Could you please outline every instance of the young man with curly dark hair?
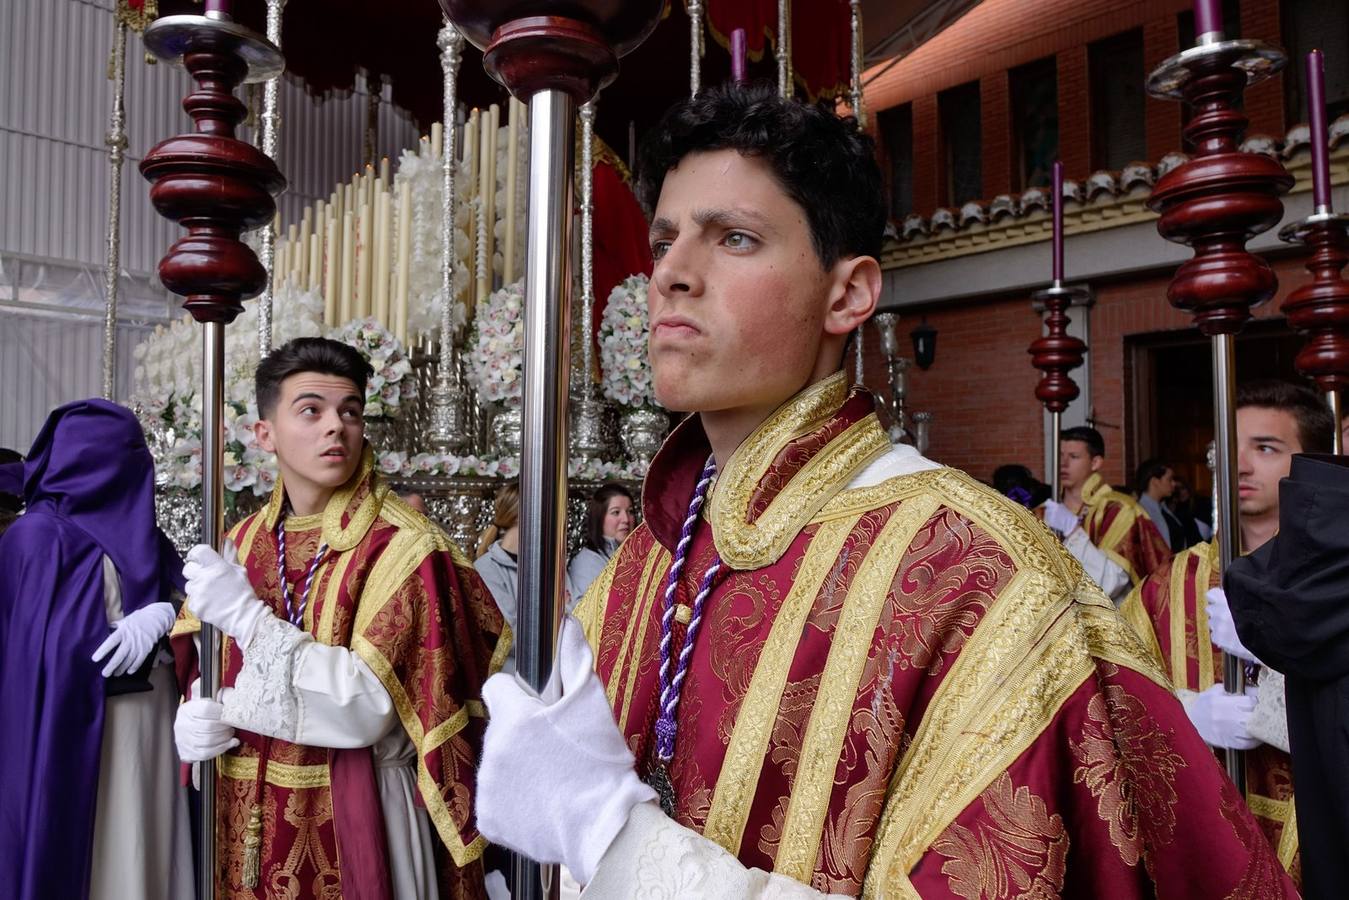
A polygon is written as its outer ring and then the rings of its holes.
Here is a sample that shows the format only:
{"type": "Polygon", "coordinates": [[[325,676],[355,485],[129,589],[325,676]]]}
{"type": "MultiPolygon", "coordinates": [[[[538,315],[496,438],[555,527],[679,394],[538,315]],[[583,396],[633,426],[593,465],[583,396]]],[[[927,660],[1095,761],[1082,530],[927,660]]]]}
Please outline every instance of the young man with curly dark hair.
{"type": "Polygon", "coordinates": [[[593,898],[672,897],[1163,897],[1293,896],[1277,862],[1133,631],[1032,514],[968,477],[890,443],[865,390],[851,388],[841,366],[847,336],[872,314],[881,288],[882,189],[870,139],[829,110],[786,101],[764,87],[721,87],[674,107],[644,149],[643,184],[653,203],[650,353],[656,394],[664,406],[694,413],[667,440],[646,478],[641,521],[561,629],[558,680],[538,698],[508,678],[492,678],[483,690],[491,717],[479,770],[478,824],[486,836],[542,860],[564,862],[593,898]]]}

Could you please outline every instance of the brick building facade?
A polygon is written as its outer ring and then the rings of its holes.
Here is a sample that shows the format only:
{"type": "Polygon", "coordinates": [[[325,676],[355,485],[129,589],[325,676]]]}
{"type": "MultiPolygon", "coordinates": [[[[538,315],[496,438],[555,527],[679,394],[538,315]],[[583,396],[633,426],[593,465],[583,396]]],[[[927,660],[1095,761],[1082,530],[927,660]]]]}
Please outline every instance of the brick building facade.
{"type": "MultiPolygon", "coordinates": [[[[1030,295],[1050,278],[1048,192],[1029,183],[1021,141],[1017,79],[1033,64],[1053,73],[1058,129],[1057,150],[1070,180],[1067,213],[1067,281],[1091,287],[1093,305],[1071,311],[1091,348],[1087,368],[1073,373],[1085,395],[1064,422],[1092,421],[1108,442],[1106,477],[1123,484],[1143,457],[1164,454],[1204,488],[1202,448],[1212,430],[1211,414],[1170,400],[1209,387],[1181,379],[1173,360],[1192,354],[1207,374],[1207,344],[1165,297],[1171,274],[1190,251],[1162,240],[1144,202],[1161,169],[1180,163],[1182,104],[1144,98],[1136,164],[1102,169],[1123,129],[1101,111],[1103,87],[1126,97],[1135,86],[1108,82],[1148,72],[1193,40],[1189,0],[984,0],[953,25],[897,63],[869,71],[866,101],[892,200],[896,239],[886,246],[884,307],[899,311],[904,335],[922,318],[938,329],[936,363],[928,370],[909,369],[908,409],[934,412],[930,456],[986,479],[999,463],[1020,462],[1043,474],[1046,423],[1032,392],[1040,374],[1031,367],[1027,348],[1041,329],[1030,295]],[[943,100],[961,96],[968,107],[977,82],[979,177],[971,188],[968,165],[947,144],[950,120],[943,100]],[[1133,66],[1102,67],[1112,41],[1120,42],[1133,66]],[[955,197],[954,165],[974,198],[955,197]],[[892,127],[901,111],[905,128],[892,127]]],[[[1285,222],[1310,212],[1307,138],[1294,127],[1301,111],[1289,106],[1299,89],[1284,78],[1300,78],[1300,57],[1288,71],[1246,92],[1248,150],[1276,155],[1298,179],[1285,204],[1285,222]]],[[[1299,250],[1286,248],[1269,233],[1251,244],[1273,263],[1281,284],[1276,298],[1256,311],[1259,322],[1238,343],[1239,376],[1295,377],[1287,348],[1298,340],[1281,321],[1279,302],[1307,278],[1299,250]]],[[[1312,25],[1290,18],[1304,1],[1228,0],[1228,32],[1237,21],[1241,36],[1299,49],[1312,25]]],[[[1349,114],[1332,126],[1334,199],[1342,210],[1349,201],[1349,114]]],[[[866,381],[884,391],[886,368],[873,333],[864,339],[866,381]]],[[[1332,118],[1340,97],[1331,89],[1332,118]]]]}

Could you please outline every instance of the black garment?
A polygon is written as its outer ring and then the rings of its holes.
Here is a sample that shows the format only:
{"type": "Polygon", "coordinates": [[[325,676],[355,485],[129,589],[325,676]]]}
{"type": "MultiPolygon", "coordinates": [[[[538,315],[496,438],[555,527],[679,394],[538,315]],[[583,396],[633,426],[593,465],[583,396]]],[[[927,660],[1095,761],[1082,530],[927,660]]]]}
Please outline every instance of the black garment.
{"type": "Polygon", "coordinates": [[[1263,661],[1286,676],[1286,693],[1305,898],[1344,898],[1349,880],[1349,457],[1298,455],[1293,458],[1290,476],[1280,484],[1280,532],[1252,555],[1234,561],[1225,576],[1225,588],[1240,638],[1263,661]]]}

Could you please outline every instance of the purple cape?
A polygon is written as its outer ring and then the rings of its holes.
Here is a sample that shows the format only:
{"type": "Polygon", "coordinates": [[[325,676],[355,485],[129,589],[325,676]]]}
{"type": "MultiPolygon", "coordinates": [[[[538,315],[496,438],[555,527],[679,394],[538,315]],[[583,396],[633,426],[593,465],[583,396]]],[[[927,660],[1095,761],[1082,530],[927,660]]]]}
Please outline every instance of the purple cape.
{"type": "Polygon", "coordinates": [[[90,656],[109,633],[105,604],[102,556],[110,556],[120,576],[124,612],[174,597],[182,589],[181,561],[155,523],[153,462],[138,422],[126,408],[98,399],[69,403],[51,413],[24,463],[0,467],[0,486],[17,483],[19,465],[25,511],[0,539],[0,725],[8,739],[0,742],[0,882],[7,896],[26,899],[87,897],[104,716],[105,680],[90,656]]]}

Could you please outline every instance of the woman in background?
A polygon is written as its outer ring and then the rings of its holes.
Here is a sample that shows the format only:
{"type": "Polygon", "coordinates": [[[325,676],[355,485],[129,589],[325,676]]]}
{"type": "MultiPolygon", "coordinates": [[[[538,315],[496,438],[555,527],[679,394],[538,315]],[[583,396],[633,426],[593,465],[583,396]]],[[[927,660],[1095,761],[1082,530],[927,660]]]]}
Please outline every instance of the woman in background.
{"type": "MultiPolygon", "coordinates": [[[[517,626],[517,603],[519,530],[519,489],[516,483],[508,483],[499,489],[495,497],[493,521],[480,535],[476,550],[474,566],[491,593],[506,621],[513,631],[517,626]]],[[[515,672],[515,649],[513,644],[501,671],[515,672]]]]}
{"type": "Polygon", "coordinates": [[[636,524],[633,497],[624,486],[608,482],[597,489],[588,502],[582,545],[568,567],[567,575],[571,594],[568,610],[580,599],[636,524]]]}

